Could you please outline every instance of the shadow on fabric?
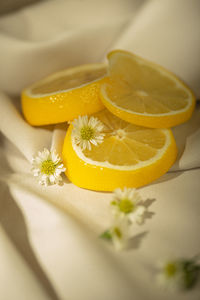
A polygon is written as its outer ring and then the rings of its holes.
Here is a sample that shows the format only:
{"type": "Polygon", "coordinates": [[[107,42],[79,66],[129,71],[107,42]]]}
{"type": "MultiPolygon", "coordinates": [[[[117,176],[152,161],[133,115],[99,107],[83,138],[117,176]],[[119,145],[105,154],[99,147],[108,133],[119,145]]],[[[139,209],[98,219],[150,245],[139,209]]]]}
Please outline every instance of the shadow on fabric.
{"type": "Polygon", "coordinates": [[[38,261],[30,244],[28,236],[27,227],[25,222],[24,217],[20,209],[12,197],[9,191],[8,187],[3,184],[0,184],[1,189],[0,206],[0,223],[11,241],[17,249],[20,254],[27,263],[33,272],[35,276],[50,299],[55,300],[60,300],[55,290],[38,261]]]}

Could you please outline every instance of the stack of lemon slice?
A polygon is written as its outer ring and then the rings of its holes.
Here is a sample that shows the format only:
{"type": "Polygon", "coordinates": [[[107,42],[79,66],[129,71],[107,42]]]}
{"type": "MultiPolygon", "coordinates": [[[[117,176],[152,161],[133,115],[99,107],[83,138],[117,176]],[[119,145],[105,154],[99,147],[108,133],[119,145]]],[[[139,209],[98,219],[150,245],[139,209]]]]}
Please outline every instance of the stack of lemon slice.
{"type": "Polygon", "coordinates": [[[72,120],[80,115],[91,115],[101,121],[104,127],[104,137],[103,142],[97,145],[92,145],[90,149],[81,149],[73,139],[73,123],[69,126],[63,146],[63,160],[66,167],[66,174],[71,181],[80,187],[94,190],[111,191],[118,187],[139,187],[149,183],[158,178],[168,171],[175,161],[177,153],[176,144],[172,133],[169,128],[187,121],[191,116],[195,106],[195,99],[191,90],[173,74],[161,67],[125,51],[117,50],[108,54],[109,65],[96,64],[83,66],[69,69],[50,76],[22,92],[22,106],[25,117],[31,125],[40,125],[56,123],[72,120]]]}

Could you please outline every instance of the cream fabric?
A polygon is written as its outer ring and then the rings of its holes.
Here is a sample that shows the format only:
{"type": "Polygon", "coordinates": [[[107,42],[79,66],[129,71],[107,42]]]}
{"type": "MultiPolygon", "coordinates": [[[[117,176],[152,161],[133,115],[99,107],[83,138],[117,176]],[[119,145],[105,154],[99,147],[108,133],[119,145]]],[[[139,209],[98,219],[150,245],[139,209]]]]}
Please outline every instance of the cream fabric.
{"type": "Polygon", "coordinates": [[[108,206],[111,199],[111,194],[84,190],[72,185],[66,178],[63,186],[52,186],[47,188],[39,186],[30,173],[30,160],[35,153],[45,147],[61,150],[66,128],[61,126],[37,128],[30,127],[23,119],[20,108],[19,95],[22,88],[49,73],[66,67],[83,63],[104,61],[108,51],[115,48],[127,49],[163,65],[177,74],[192,87],[197,97],[200,98],[199,82],[200,78],[200,2],[196,0],[141,1],[125,0],[98,1],[90,0],[76,1],[48,0],[22,9],[0,18],[0,90],[0,107],[1,111],[0,128],[2,133],[0,148],[0,171],[1,187],[0,194],[0,258],[1,262],[0,281],[0,299],[7,300],[47,299],[98,300],[152,300],[178,299],[199,300],[199,288],[189,293],[172,295],[159,290],[154,282],[154,265],[158,259],[173,255],[190,257],[199,252],[200,240],[198,231],[200,208],[199,196],[200,192],[199,180],[200,176],[200,105],[198,104],[190,121],[173,129],[179,150],[179,155],[176,163],[168,173],[152,184],[140,189],[140,193],[144,198],[148,198],[149,210],[155,214],[141,227],[137,227],[130,249],[121,253],[115,253],[112,248],[98,239],[98,235],[109,226],[110,218],[108,206]]]}

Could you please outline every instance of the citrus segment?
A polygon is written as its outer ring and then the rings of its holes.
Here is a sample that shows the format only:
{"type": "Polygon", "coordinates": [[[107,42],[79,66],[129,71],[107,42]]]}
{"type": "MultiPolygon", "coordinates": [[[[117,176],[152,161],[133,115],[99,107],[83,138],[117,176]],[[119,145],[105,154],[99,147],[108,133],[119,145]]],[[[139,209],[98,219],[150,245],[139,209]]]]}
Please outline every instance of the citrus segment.
{"type": "Polygon", "coordinates": [[[100,191],[111,191],[119,187],[139,187],[147,184],[155,180],[168,171],[176,159],[177,151],[176,145],[171,130],[167,129],[151,129],[131,124],[124,121],[113,115],[108,110],[104,110],[93,115],[101,121],[104,125],[104,139],[102,143],[96,146],[92,145],[90,150],[87,149],[83,150],[76,144],[73,135],[73,123],[69,127],[65,139],[63,149],[63,159],[66,169],[66,174],[71,182],[80,187],[100,191]]]}
{"type": "Polygon", "coordinates": [[[100,110],[104,107],[100,100],[99,93],[100,86],[106,79],[107,69],[104,64],[91,64],[89,65],[84,65],[72,68],[55,73],[36,83],[22,92],[22,110],[27,121],[32,125],[36,126],[50,124],[59,123],[71,120],[80,115],[91,114],[100,110]]]}
{"type": "Polygon", "coordinates": [[[109,66],[109,73],[110,77],[109,82],[102,84],[100,92],[102,101],[107,108],[115,115],[131,123],[152,128],[168,128],[177,125],[186,121],[191,117],[195,104],[195,99],[191,90],[180,80],[173,74],[162,67],[145,60],[128,52],[120,50],[116,50],[108,54],[109,66]]]}

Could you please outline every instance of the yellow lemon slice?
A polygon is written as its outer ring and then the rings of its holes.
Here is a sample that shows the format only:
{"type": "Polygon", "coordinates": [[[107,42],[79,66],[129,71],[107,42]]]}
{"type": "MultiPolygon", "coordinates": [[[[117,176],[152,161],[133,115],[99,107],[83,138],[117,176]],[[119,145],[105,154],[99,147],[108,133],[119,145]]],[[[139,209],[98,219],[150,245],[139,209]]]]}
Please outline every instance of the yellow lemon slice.
{"type": "Polygon", "coordinates": [[[162,67],[141,58],[128,52],[119,50],[108,53],[110,80],[110,82],[103,84],[100,91],[102,101],[107,108],[115,115],[131,123],[152,128],[168,128],[187,121],[191,116],[195,106],[195,98],[191,90],[179,79],[173,74],[162,67]]]}
{"type": "Polygon", "coordinates": [[[84,147],[85,149],[80,148],[81,142],[79,135],[74,133],[74,129],[78,128],[85,137],[88,143],[87,137],[91,136],[91,127],[86,133],[84,121],[80,119],[79,126],[74,127],[73,122],[69,127],[65,139],[63,149],[63,161],[66,168],[66,174],[71,182],[80,187],[93,190],[102,191],[112,191],[116,188],[131,187],[139,187],[150,183],[168,171],[176,159],[177,151],[175,140],[170,129],[152,129],[134,125],[120,119],[112,114],[107,109],[93,115],[90,124],[94,123],[94,128],[103,127],[102,133],[96,134],[97,138],[96,142],[92,138],[90,147],[84,147]],[[100,134],[104,135],[102,141],[100,139],[100,134]],[[101,125],[96,123],[101,121],[101,125]]]}
{"type": "Polygon", "coordinates": [[[107,68],[105,64],[89,64],[72,68],[55,73],[36,83],[22,92],[22,107],[23,113],[27,121],[32,125],[42,125],[59,123],[71,120],[80,115],[91,114],[100,110],[104,107],[100,100],[99,93],[100,85],[106,80],[107,68]]]}

